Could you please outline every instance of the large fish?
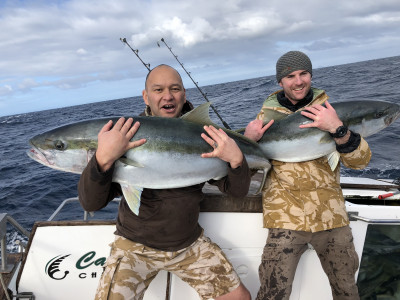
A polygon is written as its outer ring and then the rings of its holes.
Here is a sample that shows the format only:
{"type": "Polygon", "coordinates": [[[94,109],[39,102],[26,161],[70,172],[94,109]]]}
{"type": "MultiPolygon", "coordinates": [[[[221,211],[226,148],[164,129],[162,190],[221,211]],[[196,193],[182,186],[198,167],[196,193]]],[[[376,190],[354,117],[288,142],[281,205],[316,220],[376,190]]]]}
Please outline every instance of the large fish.
{"type": "MultiPolygon", "coordinates": [[[[225,176],[228,170],[227,163],[217,158],[202,158],[200,154],[213,151],[212,147],[201,138],[201,133],[205,132],[202,125],[213,124],[209,118],[209,104],[205,103],[180,118],[140,117],[134,117],[134,121],[140,121],[140,128],[131,140],[147,139],[146,143],[139,147],[129,150],[121,159],[117,160],[113,180],[121,185],[125,197],[133,212],[138,213],[140,202],[140,195],[142,188],[158,189],[183,187],[205,182],[211,179],[219,179],[225,176]]],[[[33,159],[51,168],[74,173],[81,173],[97,148],[97,136],[99,131],[109,119],[94,119],[80,122],[60,127],[36,136],[30,139],[31,149],[27,154],[33,159]]],[[[234,139],[243,153],[251,169],[263,169],[265,175],[270,167],[270,163],[261,150],[258,144],[233,131],[225,130],[234,139]]],[[[114,124],[119,118],[113,118],[114,124]]]]}
{"type": "MultiPolygon", "coordinates": [[[[336,152],[336,145],[333,139],[327,132],[314,128],[299,128],[299,124],[305,124],[313,122],[313,121],[297,112],[289,115],[280,113],[265,109],[264,120],[265,123],[272,119],[276,120],[263,136],[259,142],[266,156],[270,159],[286,162],[298,162],[310,160],[325,156],[330,156],[332,168],[336,167],[338,155],[330,155],[336,152]]],[[[394,122],[400,116],[400,107],[398,104],[382,101],[366,101],[352,101],[331,103],[342,122],[346,125],[353,131],[364,137],[367,137],[385,128],[394,122]]]]}

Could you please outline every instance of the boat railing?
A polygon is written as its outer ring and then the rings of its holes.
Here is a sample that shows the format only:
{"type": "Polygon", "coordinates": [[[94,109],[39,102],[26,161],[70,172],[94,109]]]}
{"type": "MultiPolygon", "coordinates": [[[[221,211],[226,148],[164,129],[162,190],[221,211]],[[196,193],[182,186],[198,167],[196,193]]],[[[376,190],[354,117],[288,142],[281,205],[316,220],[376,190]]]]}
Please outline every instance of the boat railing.
{"type": "Polygon", "coordinates": [[[348,212],[349,217],[350,221],[361,221],[365,222],[369,224],[379,224],[392,225],[396,225],[400,224],[400,219],[374,219],[361,216],[358,215],[358,212],[348,212]]]}
{"type": "MultiPolygon", "coordinates": [[[[79,202],[79,198],[77,197],[72,197],[64,200],[57,208],[54,212],[48,219],[48,221],[53,221],[55,218],[61,211],[64,207],[66,205],[69,203],[75,202],[79,202]]],[[[89,220],[88,219],[89,214],[92,218],[94,216],[94,212],[89,212],[84,210],[83,220],[85,221],[89,220]]],[[[113,202],[120,202],[121,199],[120,198],[116,198],[111,201],[113,202]]]]}
{"type": "MultiPolygon", "coordinates": [[[[0,231],[1,263],[0,272],[3,273],[10,273],[14,267],[14,265],[8,265],[7,260],[7,224],[11,225],[19,232],[24,236],[29,239],[30,232],[28,231],[24,228],[14,219],[6,213],[1,213],[0,216],[0,231]]],[[[24,248],[24,244],[20,242],[19,244],[21,248],[24,248]]],[[[22,253],[22,251],[24,249],[20,249],[22,253]]]]}

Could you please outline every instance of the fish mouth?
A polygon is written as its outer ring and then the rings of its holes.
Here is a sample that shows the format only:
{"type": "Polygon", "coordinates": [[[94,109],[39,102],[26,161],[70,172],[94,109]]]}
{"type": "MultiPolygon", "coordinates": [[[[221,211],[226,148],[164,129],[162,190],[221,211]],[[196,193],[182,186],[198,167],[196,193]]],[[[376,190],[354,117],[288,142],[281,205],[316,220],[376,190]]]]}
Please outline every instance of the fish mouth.
{"type": "Polygon", "coordinates": [[[384,121],[386,126],[389,126],[390,125],[400,117],[400,110],[398,111],[397,112],[386,117],[384,121]]]}
{"type": "Polygon", "coordinates": [[[44,165],[49,166],[53,165],[53,163],[51,163],[41,151],[31,144],[31,146],[32,148],[27,151],[27,155],[32,159],[44,165]]]}

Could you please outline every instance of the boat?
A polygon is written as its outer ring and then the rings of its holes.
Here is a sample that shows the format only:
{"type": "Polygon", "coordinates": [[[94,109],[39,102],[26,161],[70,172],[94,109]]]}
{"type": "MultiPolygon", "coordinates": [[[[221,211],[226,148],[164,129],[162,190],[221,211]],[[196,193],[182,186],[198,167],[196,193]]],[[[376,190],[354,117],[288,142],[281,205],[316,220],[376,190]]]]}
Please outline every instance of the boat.
{"type": "MultiPolygon", "coordinates": [[[[20,226],[17,220],[7,213],[0,214],[1,260],[1,299],[76,300],[93,299],[102,270],[110,249],[109,244],[114,240],[115,220],[102,219],[95,214],[82,211],[82,218],[78,220],[58,220],[68,205],[80,206],[78,198],[70,198],[63,201],[47,220],[36,222],[30,232],[20,226]],[[6,249],[7,234],[9,230],[18,231],[20,236],[26,236],[27,242],[12,241],[17,251],[9,254],[6,249]]],[[[341,184],[345,198],[356,249],[360,259],[360,266],[356,275],[361,299],[400,299],[400,186],[397,180],[372,179],[353,177],[341,177],[341,184]]],[[[254,195],[260,184],[260,174],[256,174],[252,179],[250,193],[244,199],[235,199],[220,193],[215,187],[206,184],[204,188],[205,199],[202,203],[199,222],[208,236],[222,248],[234,266],[242,281],[250,291],[254,300],[259,286],[258,269],[268,230],[262,227],[262,204],[260,195],[254,195]]],[[[301,258],[296,273],[290,300],[332,299],[329,282],[311,245],[301,258]]],[[[164,299],[181,300],[200,299],[195,291],[174,275],[163,271],[156,277],[145,294],[144,300],[164,299]]],[[[120,199],[115,199],[116,205],[120,199]]]]}

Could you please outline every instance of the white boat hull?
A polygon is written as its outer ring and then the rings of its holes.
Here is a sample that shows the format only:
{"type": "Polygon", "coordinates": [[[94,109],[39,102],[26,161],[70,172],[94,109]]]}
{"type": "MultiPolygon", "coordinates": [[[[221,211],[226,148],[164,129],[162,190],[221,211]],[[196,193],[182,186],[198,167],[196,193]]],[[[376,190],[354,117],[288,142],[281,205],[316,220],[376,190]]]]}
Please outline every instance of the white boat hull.
{"type": "MultiPolygon", "coordinates": [[[[62,300],[79,299],[86,300],[94,297],[98,281],[102,271],[102,266],[109,253],[109,245],[114,239],[115,225],[88,225],[88,223],[81,222],[74,226],[41,226],[37,227],[32,240],[27,258],[19,282],[18,292],[33,292],[36,298],[42,300],[62,300]],[[55,270],[50,267],[57,257],[61,259],[58,266],[55,270]]],[[[259,286],[258,273],[258,268],[267,235],[267,229],[262,228],[262,213],[231,213],[209,212],[200,214],[200,222],[205,230],[205,234],[219,244],[233,264],[243,282],[255,298],[259,286]]],[[[310,248],[301,258],[294,282],[291,300],[332,299],[329,284],[314,250],[310,248]]],[[[400,219],[400,207],[391,207],[388,211],[387,207],[348,204],[348,211],[353,211],[366,218],[400,219]]],[[[173,275],[171,280],[170,293],[170,299],[178,300],[199,299],[194,290],[181,280],[173,275]]],[[[161,272],[152,283],[145,295],[145,300],[160,299],[165,299],[167,284],[167,272],[161,272]]],[[[353,232],[356,250],[361,258],[368,223],[360,221],[352,221],[351,225],[353,232]]]]}
{"type": "MultiPolygon", "coordinates": [[[[15,294],[32,293],[38,300],[47,300],[94,299],[98,282],[103,270],[102,266],[109,254],[110,249],[109,245],[114,239],[115,221],[58,221],[36,223],[30,237],[27,255],[18,278],[14,278],[9,287],[15,294]]],[[[221,247],[233,264],[242,281],[250,291],[254,300],[259,287],[258,270],[268,231],[262,227],[262,215],[260,206],[252,212],[201,212],[199,221],[208,236],[221,247]]],[[[399,232],[400,218],[400,206],[366,205],[359,205],[346,202],[348,213],[355,216],[350,225],[353,232],[355,248],[361,260],[367,244],[372,243],[365,243],[366,234],[380,222],[383,227],[394,223],[393,232],[399,232]]],[[[332,299],[329,283],[323,271],[315,251],[310,247],[302,256],[297,269],[290,300],[332,299]]],[[[144,300],[166,299],[167,290],[169,293],[169,299],[178,300],[195,300],[200,299],[195,291],[180,279],[173,275],[169,279],[169,275],[164,271],[159,273],[145,294],[144,300]]],[[[349,187],[343,189],[346,198],[351,199],[357,196],[367,200],[372,199],[377,200],[380,195],[388,192],[376,186],[389,184],[375,181],[373,185],[369,179],[356,179],[346,178],[344,183],[368,185],[373,189],[349,187]]],[[[395,252],[400,252],[400,236],[393,239],[395,252]]],[[[365,279],[370,275],[361,266],[360,277],[365,279]]],[[[387,198],[388,201],[398,199],[399,194],[387,198]]],[[[389,186],[392,192],[396,192],[398,187],[389,186]]],[[[379,250],[381,240],[377,239],[376,243],[379,250]]],[[[258,197],[255,202],[261,204],[258,197]]],[[[388,238],[395,234],[388,233],[388,238]]],[[[373,253],[376,249],[368,250],[373,253]]],[[[393,272],[400,273],[400,269],[393,272]]],[[[211,204],[216,199],[211,199],[211,204]]],[[[400,284],[398,289],[400,294],[400,284]]]]}

